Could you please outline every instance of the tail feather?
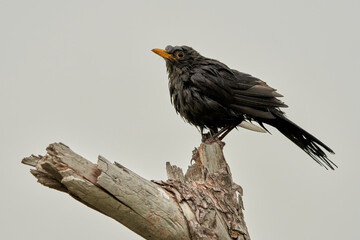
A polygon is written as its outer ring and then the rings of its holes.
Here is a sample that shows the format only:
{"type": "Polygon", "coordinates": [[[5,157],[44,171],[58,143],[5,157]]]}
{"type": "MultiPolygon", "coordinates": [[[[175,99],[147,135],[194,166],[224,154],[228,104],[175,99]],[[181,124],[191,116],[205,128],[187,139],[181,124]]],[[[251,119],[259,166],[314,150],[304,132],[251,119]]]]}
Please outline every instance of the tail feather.
{"type": "Polygon", "coordinates": [[[276,119],[263,120],[264,122],[276,128],[284,135],[293,142],[304,151],[313,159],[320,165],[327,169],[329,168],[333,170],[338,166],[330,160],[327,156],[325,152],[320,148],[320,146],[329,152],[333,154],[335,152],[315,137],[300,127],[290,120],[285,117],[281,112],[276,110],[271,111],[276,117],[276,119]]]}

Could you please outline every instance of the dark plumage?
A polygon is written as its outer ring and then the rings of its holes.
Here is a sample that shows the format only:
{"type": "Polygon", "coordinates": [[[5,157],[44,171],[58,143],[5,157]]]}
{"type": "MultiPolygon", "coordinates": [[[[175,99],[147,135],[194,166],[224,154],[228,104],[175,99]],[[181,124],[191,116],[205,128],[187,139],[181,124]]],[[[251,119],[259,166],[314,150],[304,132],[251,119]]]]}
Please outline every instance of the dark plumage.
{"type": "Polygon", "coordinates": [[[336,166],[327,156],[321,147],[331,153],[335,153],[322,142],[288,119],[280,109],[288,106],[277,98],[283,96],[260,79],[254,77],[248,74],[231,69],[224,64],[216,60],[204,57],[190,47],[186,46],[167,46],[165,50],[157,49],[153,49],[154,52],[163,57],[166,61],[167,70],[169,75],[169,88],[172,102],[177,112],[189,123],[201,129],[201,134],[204,129],[209,129],[212,134],[217,137],[222,138],[235,127],[244,121],[256,121],[266,130],[264,123],[272,126],[276,128],[289,139],[308,154],[318,163],[326,168],[328,167],[332,169],[336,166]]]}

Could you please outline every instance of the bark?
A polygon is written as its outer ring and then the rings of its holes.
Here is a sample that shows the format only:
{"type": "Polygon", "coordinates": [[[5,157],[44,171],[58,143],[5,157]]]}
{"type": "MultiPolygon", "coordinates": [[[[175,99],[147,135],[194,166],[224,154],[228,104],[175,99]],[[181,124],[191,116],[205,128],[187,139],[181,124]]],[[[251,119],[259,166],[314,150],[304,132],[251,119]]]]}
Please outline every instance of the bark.
{"type": "Polygon", "coordinates": [[[38,180],[42,184],[51,188],[68,193],[77,200],[121,223],[145,239],[172,239],[176,240],[213,239],[237,239],[246,240],[250,239],[243,216],[242,193],[241,187],[233,183],[231,174],[222,152],[223,143],[217,142],[211,144],[202,143],[195,153],[196,159],[184,176],[181,169],[166,162],[166,168],[169,180],[165,181],[149,181],[136,174],[118,163],[112,163],[99,155],[97,164],[92,163],[74,152],[64,144],[58,143],[50,144],[45,156],[31,156],[23,159],[22,163],[32,166],[31,172],[38,180]]]}

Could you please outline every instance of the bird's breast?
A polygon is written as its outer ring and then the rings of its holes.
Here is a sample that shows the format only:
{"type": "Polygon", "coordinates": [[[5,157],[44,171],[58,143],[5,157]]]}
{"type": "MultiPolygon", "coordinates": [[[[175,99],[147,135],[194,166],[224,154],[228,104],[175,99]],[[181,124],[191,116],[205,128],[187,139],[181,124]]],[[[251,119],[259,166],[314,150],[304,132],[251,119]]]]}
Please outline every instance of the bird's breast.
{"type": "Polygon", "coordinates": [[[196,126],[212,128],[221,127],[226,125],[230,119],[229,111],[217,101],[211,98],[201,91],[195,84],[190,81],[190,78],[185,78],[187,79],[179,77],[175,78],[169,78],[169,88],[171,99],[177,113],[178,113],[188,122],[196,126]]]}

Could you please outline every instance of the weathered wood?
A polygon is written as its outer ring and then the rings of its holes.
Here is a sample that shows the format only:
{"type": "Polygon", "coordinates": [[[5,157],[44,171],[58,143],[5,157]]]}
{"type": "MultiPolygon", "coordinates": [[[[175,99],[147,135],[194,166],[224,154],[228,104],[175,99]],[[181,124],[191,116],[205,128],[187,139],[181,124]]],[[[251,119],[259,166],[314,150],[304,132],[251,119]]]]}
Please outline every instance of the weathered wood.
{"type": "Polygon", "coordinates": [[[118,163],[113,164],[100,155],[97,164],[92,163],[74,152],[64,144],[56,143],[49,145],[46,156],[32,156],[23,159],[22,163],[35,167],[31,172],[41,184],[57,190],[65,192],[90,207],[116,220],[146,239],[156,239],[193,240],[198,239],[225,240],[229,239],[250,240],[243,216],[242,191],[241,187],[233,183],[231,173],[222,153],[223,142],[215,142],[211,144],[202,143],[195,153],[195,162],[188,169],[185,176],[180,168],[167,163],[166,165],[169,181],[151,182],[141,177],[118,163]]]}
{"type": "Polygon", "coordinates": [[[189,239],[188,230],[184,217],[175,201],[168,192],[158,185],[144,179],[128,169],[118,164],[114,165],[101,156],[99,156],[98,167],[101,172],[97,182],[104,189],[122,203],[126,205],[136,214],[142,218],[140,219],[134,217],[128,218],[126,223],[131,230],[136,229],[145,239],[189,239]],[[142,233],[145,228],[147,233],[142,233]]]}
{"type": "Polygon", "coordinates": [[[98,165],[92,163],[75,153],[69,148],[62,144],[55,143],[50,145],[47,149],[47,155],[40,157],[31,156],[23,159],[23,163],[37,168],[32,171],[33,175],[38,178],[38,181],[48,187],[67,192],[76,199],[90,207],[116,220],[146,239],[162,239],[189,240],[190,238],[187,223],[183,214],[176,201],[172,198],[172,194],[163,189],[158,185],[142,178],[119,164],[114,165],[99,155],[98,165]]]}
{"type": "Polygon", "coordinates": [[[185,179],[184,175],[181,168],[178,167],[174,165],[171,165],[170,162],[166,162],[166,168],[167,174],[169,179],[175,179],[180,181],[184,181],[185,179]]]}
{"type": "Polygon", "coordinates": [[[188,219],[190,230],[193,238],[200,239],[235,239],[248,240],[250,239],[244,219],[243,213],[242,192],[242,188],[233,182],[230,170],[224,158],[222,150],[224,143],[220,142],[216,142],[212,144],[201,143],[198,152],[194,152],[194,156],[197,156],[194,164],[189,167],[185,175],[185,181],[175,178],[173,181],[171,176],[176,175],[182,176],[182,172],[175,166],[167,166],[169,179],[167,182],[161,182],[162,185],[175,194],[176,198],[179,203],[187,203],[195,214],[196,219],[192,220],[188,219]]]}

